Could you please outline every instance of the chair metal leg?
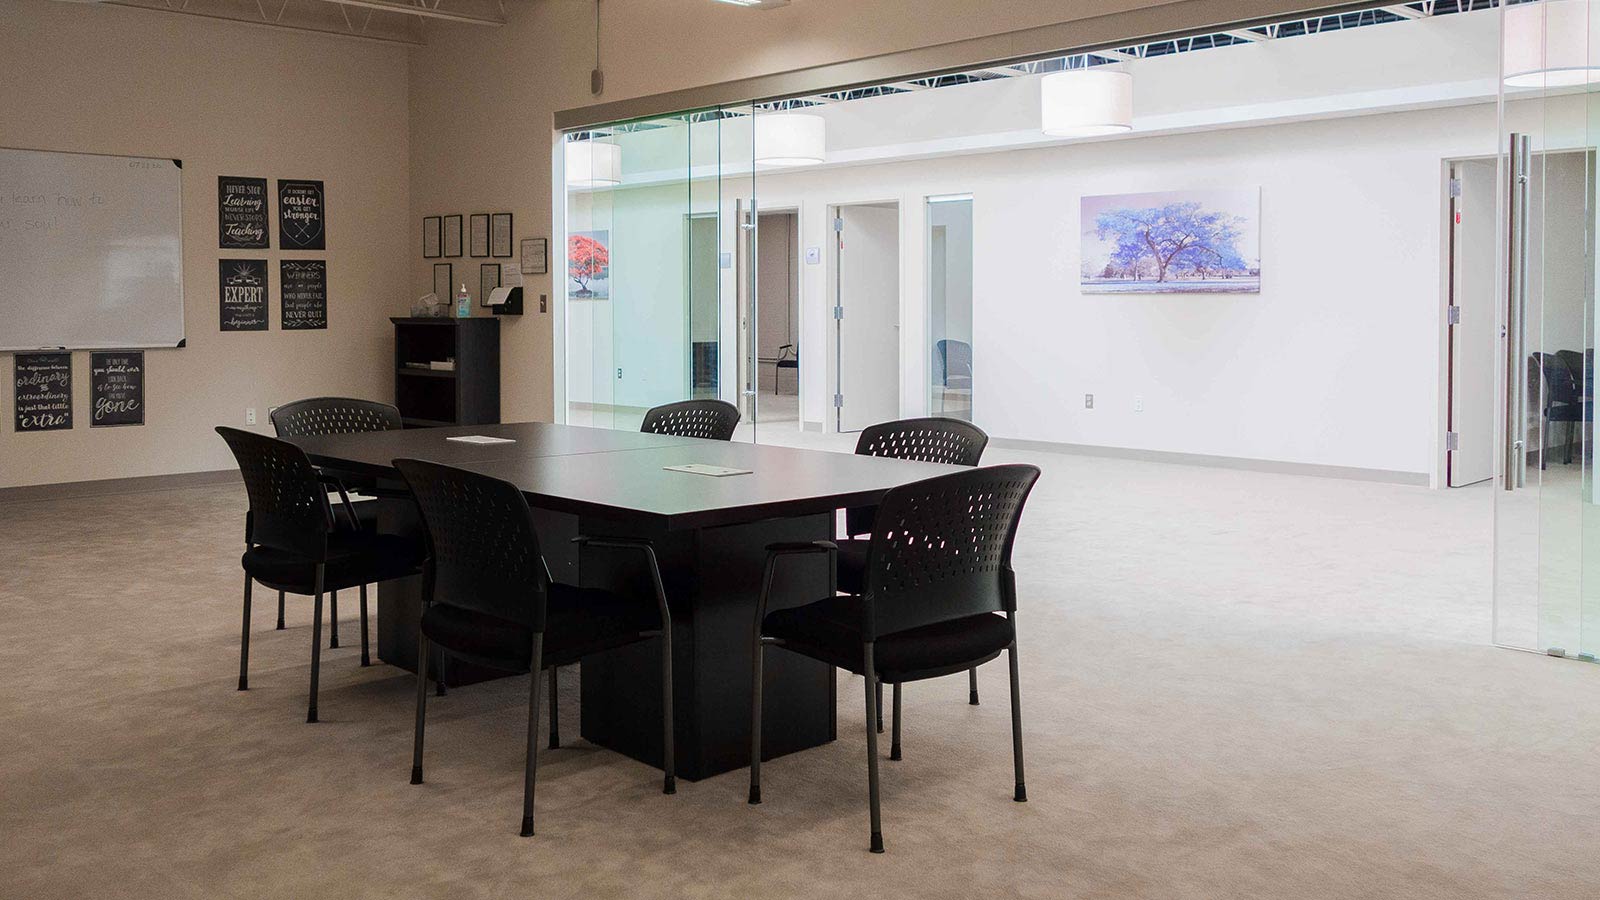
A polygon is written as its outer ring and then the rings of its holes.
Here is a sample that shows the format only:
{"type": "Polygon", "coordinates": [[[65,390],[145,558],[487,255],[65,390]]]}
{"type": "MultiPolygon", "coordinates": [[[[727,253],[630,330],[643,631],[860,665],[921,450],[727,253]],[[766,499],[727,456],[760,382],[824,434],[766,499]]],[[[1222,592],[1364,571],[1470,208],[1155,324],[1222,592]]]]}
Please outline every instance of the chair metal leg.
{"type": "Polygon", "coordinates": [[[870,823],[871,828],[870,851],[876,853],[883,853],[884,849],[881,829],[878,748],[878,732],[873,723],[879,716],[877,697],[882,682],[876,677],[873,659],[873,644],[868,642],[863,645],[863,671],[869,674],[864,680],[868,765],[870,823]]]}
{"type": "Polygon", "coordinates": [[[330,611],[329,616],[330,638],[329,649],[337,649],[339,646],[338,633],[338,604],[337,606],[338,593],[336,589],[330,593],[330,611]]]}
{"type": "Polygon", "coordinates": [[[969,671],[969,705],[979,705],[979,699],[977,673],[977,667],[972,667],[969,671]]]}
{"type": "Polygon", "coordinates": [[[369,622],[367,588],[364,583],[360,588],[360,617],[361,639],[361,666],[366,667],[370,666],[369,622]]]}
{"type": "MultiPolygon", "coordinates": [[[[1015,779],[1014,801],[1027,802],[1025,783],[1020,704],[1020,695],[1017,653],[1017,641],[1015,636],[1008,649],[1010,676],[1012,723],[1015,779]]],[[[1013,617],[1014,623],[1014,614],[1008,613],[1008,617],[1013,617]]]]}
{"type": "Polygon", "coordinates": [[[901,683],[893,683],[893,712],[890,760],[897,761],[901,760],[901,711],[902,707],[901,698],[901,683]]]}
{"type": "Polygon", "coordinates": [[[876,731],[880,734],[884,732],[883,708],[883,685],[881,679],[874,678],[876,685],[876,731]]]}
{"type": "Polygon", "coordinates": [[[446,684],[447,670],[447,655],[441,648],[437,655],[435,686],[436,686],[436,696],[442,697],[446,695],[447,691],[446,684]]]}
{"type": "MultiPolygon", "coordinates": [[[[425,711],[427,691],[427,665],[419,664],[417,668],[413,763],[410,783],[414,785],[423,783],[423,771],[422,767],[425,721],[425,711]]],[[[418,660],[427,660],[429,651],[429,641],[419,628],[418,639],[418,660]]]]}
{"type": "Polygon", "coordinates": [[[549,729],[548,748],[554,750],[560,747],[558,701],[558,666],[550,666],[549,671],[549,714],[549,729]]]}
{"type": "Polygon", "coordinates": [[[285,591],[278,591],[278,613],[277,617],[276,630],[285,630],[285,619],[284,615],[285,607],[285,591]]]}
{"type": "Polygon", "coordinates": [[[320,669],[321,635],[324,566],[317,565],[314,580],[314,620],[312,640],[312,657],[307,722],[314,723],[318,721],[318,689],[320,669]]]}
{"type": "Polygon", "coordinates": [[[240,668],[238,684],[238,690],[243,691],[248,689],[248,659],[251,615],[252,577],[247,573],[245,577],[243,600],[243,619],[240,656],[240,668]]]}
{"type": "Polygon", "coordinates": [[[753,644],[751,735],[749,804],[761,804],[760,772],[762,749],[762,723],[764,647],[758,626],[753,644]]]}
{"type": "Polygon", "coordinates": [[[664,769],[663,794],[676,794],[675,753],[675,725],[672,668],[672,648],[671,625],[669,621],[663,629],[661,635],[662,654],[663,712],[663,737],[664,769]]]}
{"type": "Polygon", "coordinates": [[[542,654],[543,632],[534,635],[532,644],[529,709],[527,727],[524,796],[521,836],[534,836],[534,820],[533,815],[537,760],[536,747],[539,718],[540,688],[539,684],[542,667],[542,654]]]}

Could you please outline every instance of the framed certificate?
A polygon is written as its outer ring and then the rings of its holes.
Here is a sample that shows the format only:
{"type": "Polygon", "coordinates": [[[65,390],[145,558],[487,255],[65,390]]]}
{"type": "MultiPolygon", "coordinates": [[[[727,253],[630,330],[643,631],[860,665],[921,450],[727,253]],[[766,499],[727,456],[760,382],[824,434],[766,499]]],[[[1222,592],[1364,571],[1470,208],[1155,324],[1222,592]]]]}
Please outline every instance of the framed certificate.
{"type": "Polygon", "coordinates": [[[444,239],[443,256],[449,258],[462,257],[462,215],[454,215],[444,217],[444,239]]]}
{"type": "Polygon", "coordinates": [[[521,241],[521,274],[548,274],[548,238],[526,238],[521,241]]]}
{"type": "Polygon", "coordinates": [[[485,263],[480,265],[480,293],[478,302],[480,306],[487,307],[489,298],[492,291],[501,286],[499,265],[494,263],[485,263]]]}
{"type": "Polygon", "coordinates": [[[452,263],[436,263],[433,267],[433,291],[439,303],[451,303],[453,288],[453,274],[452,263]]]}
{"type": "Polygon", "coordinates": [[[486,214],[473,214],[469,217],[468,238],[468,255],[475,258],[488,257],[489,251],[490,216],[486,214]]]}
{"type": "Polygon", "coordinates": [[[510,212],[493,214],[490,232],[490,256],[498,258],[510,258],[513,254],[513,217],[510,212]]]}
{"type": "Polygon", "coordinates": [[[442,218],[438,216],[431,216],[423,218],[423,258],[439,258],[442,254],[442,218]]]}

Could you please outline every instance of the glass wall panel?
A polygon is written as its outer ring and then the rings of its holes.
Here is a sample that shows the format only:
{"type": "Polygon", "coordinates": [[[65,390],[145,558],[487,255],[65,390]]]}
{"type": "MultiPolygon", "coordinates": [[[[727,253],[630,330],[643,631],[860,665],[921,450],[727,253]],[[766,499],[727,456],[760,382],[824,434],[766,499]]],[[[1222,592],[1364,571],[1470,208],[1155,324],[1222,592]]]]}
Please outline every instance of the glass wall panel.
{"type": "Polygon", "coordinates": [[[931,350],[929,411],[934,415],[972,420],[973,376],[973,222],[972,201],[969,196],[928,198],[926,211],[927,233],[926,237],[928,310],[928,334],[931,350]]]}

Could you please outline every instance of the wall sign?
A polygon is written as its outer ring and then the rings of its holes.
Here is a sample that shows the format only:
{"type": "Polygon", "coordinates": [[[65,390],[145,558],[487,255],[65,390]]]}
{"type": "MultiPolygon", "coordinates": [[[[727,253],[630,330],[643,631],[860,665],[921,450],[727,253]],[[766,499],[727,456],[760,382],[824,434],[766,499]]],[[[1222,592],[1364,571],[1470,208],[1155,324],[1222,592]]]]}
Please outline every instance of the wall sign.
{"type": "Polygon", "coordinates": [[[220,326],[222,331],[263,331],[268,329],[268,294],[266,260],[254,259],[221,259],[219,263],[219,294],[220,326]]]}
{"type": "Polygon", "coordinates": [[[325,260],[280,260],[280,297],[282,330],[327,329],[327,269],[325,260]]]}
{"type": "Polygon", "coordinates": [[[269,247],[269,236],[267,179],[261,178],[218,176],[218,191],[219,247],[225,249],[264,249],[269,247]]]}
{"type": "Polygon", "coordinates": [[[91,402],[92,410],[91,427],[104,427],[138,425],[144,425],[144,355],[142,351],[91,352],[90,358],[91,402]]]}
{"type": "Polygon", "coordinates": [[[319,181],[279,180],[278,187],[280,250],[325,250],[325,202],[324,183],[319,181]]]}
{"type": "Polygon", "coordinates": [[[17,353],[14,357],[14,427],[17,432],[29,432],[72,429],[72,395],[71,354],[67,352],[44,353],[17,353]]]}

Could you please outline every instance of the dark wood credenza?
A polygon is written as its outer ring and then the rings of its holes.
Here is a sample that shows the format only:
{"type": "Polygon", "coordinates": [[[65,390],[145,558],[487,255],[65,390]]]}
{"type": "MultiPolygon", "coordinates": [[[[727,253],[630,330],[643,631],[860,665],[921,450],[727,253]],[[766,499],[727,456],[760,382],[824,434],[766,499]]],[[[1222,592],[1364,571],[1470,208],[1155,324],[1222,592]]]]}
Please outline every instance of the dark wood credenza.
{"type": "Polygon", "coordinates": [[[500,370],[499,319],[489,318],[392,317],[395,328],[395,401],[407,428],[494,424],[500,422],[500,370]],[[418,368],[407,363],[425,363],[454,359],[454,370],[418,368]]]}

